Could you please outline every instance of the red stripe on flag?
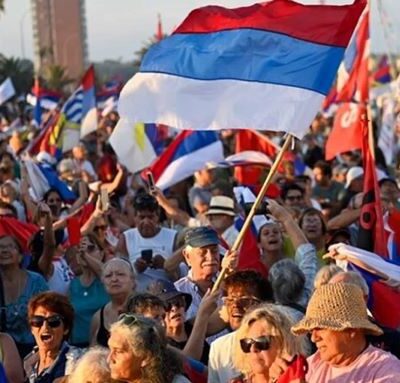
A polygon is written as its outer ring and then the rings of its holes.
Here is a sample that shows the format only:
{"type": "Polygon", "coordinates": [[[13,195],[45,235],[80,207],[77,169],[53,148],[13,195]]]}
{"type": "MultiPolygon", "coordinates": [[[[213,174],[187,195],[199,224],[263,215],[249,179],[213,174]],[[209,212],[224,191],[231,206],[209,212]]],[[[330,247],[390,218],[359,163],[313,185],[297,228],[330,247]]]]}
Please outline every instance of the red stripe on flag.
{"type": "Polygon", "coordinates": [[[345,6],[333,6],[303,5],[287,0],[277,0],[273,1],[235,9],[229,9],[217,6],[209,6],[193,10],[181,25],[173,33],[208,33],[236,29],[255,29],[269,31],[287,35],[296,38],[320,44],[346,47],[352,35],[355,24],[366,4],[366,0],[356,0],[354,4],[345,6]]]}

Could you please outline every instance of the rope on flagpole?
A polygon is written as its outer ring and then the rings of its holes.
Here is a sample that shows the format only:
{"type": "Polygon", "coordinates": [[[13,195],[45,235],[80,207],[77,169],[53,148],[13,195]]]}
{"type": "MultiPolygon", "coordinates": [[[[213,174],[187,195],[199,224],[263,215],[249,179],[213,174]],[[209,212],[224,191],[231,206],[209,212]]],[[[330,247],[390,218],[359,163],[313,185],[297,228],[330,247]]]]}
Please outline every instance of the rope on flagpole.
{"type": "MultiPolygon", "coordinates": [[[[265,195],[267,190],[270,185],[275,174],[285,153],[291,144],[294,138],[291,134],[287,134],[285,141],[278,154],[273,164],[255,201],[249,213],[246,218],[244,223],[231,249],[231,250],[236,251],[239,249],[241,243],[246,232],[249,228],[253,218],[265,195]]],[[[216,281],[213,286],[212,291],[213,292],[217,290],[225,277],[228,270],[225,268],[221,270],[221,271],[216,281]]]]}

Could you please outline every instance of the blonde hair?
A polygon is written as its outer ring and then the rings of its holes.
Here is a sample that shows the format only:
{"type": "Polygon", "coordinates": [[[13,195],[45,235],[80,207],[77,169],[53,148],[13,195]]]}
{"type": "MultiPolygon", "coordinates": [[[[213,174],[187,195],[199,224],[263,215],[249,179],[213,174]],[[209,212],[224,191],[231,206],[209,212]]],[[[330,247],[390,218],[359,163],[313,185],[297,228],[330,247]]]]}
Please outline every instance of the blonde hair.
{"type": "Polygon", "coordinates": [[[240,339],[245,338],[247,335],[251,326],[257,321],[264,321],[271,327],[274,337],[277,341],[279,350],[278,355],[282,355],[283,353],[291,355],[302,354],[306,354],[306,338],[303,336],[299,337],[292,334],[291,328],[294,323],[284,310],[274,304],[262,304],[246,314],[242,321],[240,328],[236,331],[236,342],[235,340],[236,349],[233,358],[233,363],[238,370],[247,375],[251,373],[251,368],[247,359],[247,354],[243,353],[240,347],[240,339]]]}
{"type": "Polygon", "coordinates": [[[316,289],[321,286],[329,283],[329,282],[333,276],[343,271],[340,267],[335,264],[329,264],[331,265],[326,265],[321,268],[317,273],[314,280],[314,289],[316,289]]]}
{"type": "Polygon", "coordinates": [[[96,346],[88,350],[81,358],[77,363],[73,372],[69,377],[68,382],[75,383],[85,383],[89,382],[94,383],[112,383],[111,374],[107,359],[109,351],[107,348],[99,347],[96,346]]]}

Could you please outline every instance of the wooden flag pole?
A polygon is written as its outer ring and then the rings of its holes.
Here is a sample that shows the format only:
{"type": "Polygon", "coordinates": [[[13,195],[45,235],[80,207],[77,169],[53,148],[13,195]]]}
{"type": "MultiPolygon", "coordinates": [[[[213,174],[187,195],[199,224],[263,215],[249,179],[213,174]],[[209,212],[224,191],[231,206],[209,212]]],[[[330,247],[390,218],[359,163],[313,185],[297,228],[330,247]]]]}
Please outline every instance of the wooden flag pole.
{"type": "MultiPolygon", "coordinates": [[[[230,250],[237,251],[243,239],[244,235],[248,229],[256,212],[264,197],[267,190],[271,183],[273,177],[276,172],[285,153],[294,138],[289,133],[285,141],[278,154],[270,170],[258,195],[248,215],[247,216],[242,228],[230,250]]],[[[213,286],[212,292],[216,291],[219,287],[223,280],[227,272],[227,268],[221,269],[221,271],[216,281],[213,286]]]]}

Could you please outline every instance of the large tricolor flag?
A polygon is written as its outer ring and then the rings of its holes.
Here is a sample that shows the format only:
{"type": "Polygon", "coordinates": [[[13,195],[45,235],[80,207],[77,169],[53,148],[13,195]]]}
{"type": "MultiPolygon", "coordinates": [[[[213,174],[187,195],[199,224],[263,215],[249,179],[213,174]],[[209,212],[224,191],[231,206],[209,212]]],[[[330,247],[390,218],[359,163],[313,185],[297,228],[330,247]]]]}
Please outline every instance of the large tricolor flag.
{"type": "Polygon", "coordinates": [[[204,131],[183,131],[177,135],[175,139],[157,159],[152,164],[148,170],[152,172],[157,187],[164,190],[192,175],[197,171],[201,170],[207,167],[207,163],[212,162],[219,162],[224,159],[222,142],[220,140],[216,132],[204,131]]]}
{"type": "Polygon", "coordinates": [[[151,48],[144,58],[140,70],[125,86],[121,93],[119,107],[120,115],[132,122],[148,122],[161,123],[181,129],[210,130],[248,128],[289,132],[300,138],[304,135],[330,89],[350,38],[360,15],[366,4],[366,0],[356,0],[353,5],[336,6],[302,5],[290,0],[276,0],[235,9],[228,9],[217,6],[209,6],[192,11],[174,33],[151,48]]]}

